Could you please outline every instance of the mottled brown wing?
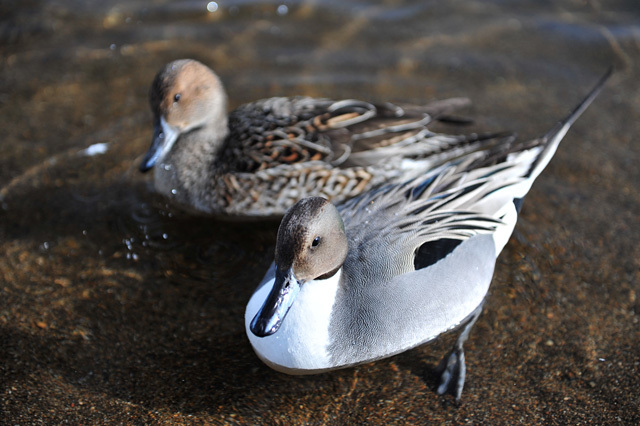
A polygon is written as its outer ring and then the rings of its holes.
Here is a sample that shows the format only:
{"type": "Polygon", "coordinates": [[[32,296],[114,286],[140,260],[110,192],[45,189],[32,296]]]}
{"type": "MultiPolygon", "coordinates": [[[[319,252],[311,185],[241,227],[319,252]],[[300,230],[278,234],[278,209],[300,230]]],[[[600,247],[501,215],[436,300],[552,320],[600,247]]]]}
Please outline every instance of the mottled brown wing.
{"type": "MultiPolygon", "coordinates": [[[[401,107],[388,103],[376,105],[356,100],[336,101],[303,97],[289,98],[270,98],[241,106],[229,115],[230,134],[221,152],[220,163],[227,171],[244,172],[250,173],[275,167],[285,164],[298,164],[313,161],[322,161],[334,166],[351,166],[348,160],[351,155],[391,145],[414,138],[426,129],[426,125],[433,120],[469,102],[460,98],[434,102],[422,107],[413,106],[401,107]]],[[[360,159],[358,165],[366,165],[367,161],[360,159]]]]}
{"type": "Polygon", "coordinates": [[[318,163],[310,164],[295,164],[288,167],[277,167],[252,173],[222,174],[212,189],[218,193],[219,199],[226,200],[225,213],[231,216],[236,215],[244,217],[279,217],[300,199],[310,196],[322,196],[337,204],[383,183],[394,173],[390,169],[376,169],[375,173],[368,168],[356,167],[346,169],[338,168],[328,168],[318,163]]]}

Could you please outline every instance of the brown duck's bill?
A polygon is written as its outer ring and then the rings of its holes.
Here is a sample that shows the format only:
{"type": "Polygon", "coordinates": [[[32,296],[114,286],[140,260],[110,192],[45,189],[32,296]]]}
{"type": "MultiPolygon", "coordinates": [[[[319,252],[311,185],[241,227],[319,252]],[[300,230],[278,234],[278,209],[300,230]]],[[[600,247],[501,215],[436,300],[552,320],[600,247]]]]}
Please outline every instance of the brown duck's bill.
{"type": "Polygon", "coordinates": [[[162,117],[154,122],[154,130],[151,145],[139,167],[140,171],[144,173],[149,170],[169,152],[178,138],[179,134],[179,130],[169,125],[162,117]]]}

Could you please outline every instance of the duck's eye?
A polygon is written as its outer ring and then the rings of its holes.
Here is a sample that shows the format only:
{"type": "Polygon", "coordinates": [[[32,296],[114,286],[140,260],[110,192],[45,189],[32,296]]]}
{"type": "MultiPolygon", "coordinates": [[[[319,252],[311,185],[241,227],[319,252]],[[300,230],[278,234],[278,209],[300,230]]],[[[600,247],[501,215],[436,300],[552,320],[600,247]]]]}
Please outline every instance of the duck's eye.
{"type": "Polygon", "coordinates": [[[180,98],[181,98],[181,94],[179,93],[178,93],[174,95],[174,102],[179,102],[180,98]]]}
{"type": "Polygon", "coordinates": [[[316,236],[313,240],[311,245],[313,249],[314,248],[318,246],[320,242],[320,237],[318,236],[316,236]]]}

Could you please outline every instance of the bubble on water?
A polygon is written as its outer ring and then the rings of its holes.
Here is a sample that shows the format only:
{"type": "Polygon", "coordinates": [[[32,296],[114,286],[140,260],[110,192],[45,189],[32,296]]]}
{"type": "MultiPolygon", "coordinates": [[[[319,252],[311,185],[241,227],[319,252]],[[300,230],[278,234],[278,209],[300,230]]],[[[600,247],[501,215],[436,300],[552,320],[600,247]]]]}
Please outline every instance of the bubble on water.
{"type": "Polygon", "coordinates": [[[210,12],[212,13],[217,11],[218,9],[218,4],[215,2],[209,2],[206,7],[208,12],[210,12]]]}
{"type": "Polygon", "coordinates": [[[108,151],[109,145],[108,143],[96,143],[83,150],[79,151],[81,155],[90,156],[100,155],[105,153],[108,151]]]}
{"type": "Polygon", "coordinates": [[[126,255],[126,259],[129,260],[137,261],[139,258],[137,254],[135,253],[127,253],[126,255]]]}
{"type": "Polygon", "coordinates": [[[288,8],[286,5],[282,4],[283,5],[278,6],[277,11],[278,14],[282,16],[286,15],[288,12],[288,8]]]}
{"type": "Polygon", "coordinates": [[[126,246],[128,250],[132,250],[133,246],[133,243],[134,239],[132,238],[124,238],[122,241],[122,243],[126,246]]]}

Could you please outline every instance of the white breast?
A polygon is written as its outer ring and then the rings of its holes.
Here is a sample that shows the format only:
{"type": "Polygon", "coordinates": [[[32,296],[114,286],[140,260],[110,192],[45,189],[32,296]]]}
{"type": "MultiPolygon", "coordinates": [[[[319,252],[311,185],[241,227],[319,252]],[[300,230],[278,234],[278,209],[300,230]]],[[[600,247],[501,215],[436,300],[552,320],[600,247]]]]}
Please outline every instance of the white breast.
{"type": "Polygon", "coordinates": [[[327,349],[329,342],[329,322],[340,278],[340,271],[329,279],[311,281],[304,284],[278,331],[272,335],[261,338],[256,336],[251,332],[249,327],[252,320],[265,301],[274,283],[274,278],[257,290],[252,296],[247,306],[245,314],[245,328],[250,341],[258,356],[275,369],[290,374],[303,374],[316,373],[331,367],[327,349]]]}

